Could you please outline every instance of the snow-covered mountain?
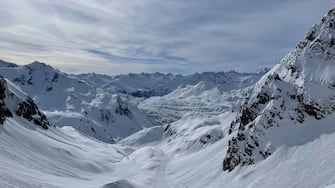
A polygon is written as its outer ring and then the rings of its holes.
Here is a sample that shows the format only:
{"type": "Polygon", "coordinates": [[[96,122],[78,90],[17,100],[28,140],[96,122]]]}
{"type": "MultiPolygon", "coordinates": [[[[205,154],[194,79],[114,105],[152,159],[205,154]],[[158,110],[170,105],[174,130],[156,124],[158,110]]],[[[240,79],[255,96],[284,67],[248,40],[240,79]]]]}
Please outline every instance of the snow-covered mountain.
{"type": "Polygon", "coordinates": [[[88,74],[74,75],[64,73],[48,65],[36,61],[30,64],[21,66],[11,63],[0,61],[0,74],[12,81],[29,94],[32,98],[55,124],[59,126],[72,126],[84,133],[106,142],[114,142],[146,127],[150,127],[154,124],[159,125],[170,122],[176,121],[191,109],[199,109],[198,111],[213,113],[220,113],[228,110],[232,106],[225,103],[224,101],[222,105],[216,105],[214,109],[206,109],[212,106],[208,102],[220,104],[224,100],[230,97],[229,93],[232,89],[239,89],[251,85],[259,79],[267,70],[259,73],[249,73],[223,72],[213,73],[209,72],[184,76],[180,75],[164,74],[157,73],[151,74],[146,73],[111,76],[92,73],[88,74]],[[154,98],[147,101],[141,97],[149,97],[157,95],[164,95],[172,91],[172,93],[159,99],[157,106],[154,98]],[[161,103],[164,99],[169,102],[166,106],[180,106],[181,110],[174,107],[172,111],[164,107],[161,103]],[[150,115],[153,121],[141,110],[137,108],[137,104],[150,115]],[[179,96],[179,100],[169,100],[175,98],[180,92],[184,92],[183,96],[179,96]],[[228,92],[224,97],[219,96],[224,92],[228,92]],[[201,94],[204,100],[197,101],[201,94]],[[185,87],[190,88],[187,92],[185,87]],[[219,97],[221,101],[214,98],[219,97]]]}
{"type": "Polygon", "coordinates": [[[61,72],[44,63],[34,62],[28,65],[20,66],[10,63],[0,62],[0,74],[12,81],[19,87],[30,95],[45,113],[49,119],[59,126],[72,126],[84,133],[103,141],[108,142],[113,142],[118,139],[125,137],[143,128],[152,126],[151,120],[140,110],[133,104],[126,102],[119,94],[110,94],[100,89],[96,86],[78,78],[78,77],[61,72]]]}
{"type": "Polygon", "coordinates": [[[312,141],[323,134],[330,134],[335,132],[335,126],[332,125],[335,118],[335,12],[333,8],[322,18],[321,23],[313,26],[308,32],[301,42],[297,46],[295,50],[286,56],[283,60],[264,76],[251,88],[247,97],[242,103],[240,113],[236,119],[231,123],[229,132],[232,136],[226,156],[223,163],[223,169],[230,171],[239,165],[248,165],[253,164],[260,160],[268,158],[280,145],[285,145],[292,146],[305,144],[312,141]]]}

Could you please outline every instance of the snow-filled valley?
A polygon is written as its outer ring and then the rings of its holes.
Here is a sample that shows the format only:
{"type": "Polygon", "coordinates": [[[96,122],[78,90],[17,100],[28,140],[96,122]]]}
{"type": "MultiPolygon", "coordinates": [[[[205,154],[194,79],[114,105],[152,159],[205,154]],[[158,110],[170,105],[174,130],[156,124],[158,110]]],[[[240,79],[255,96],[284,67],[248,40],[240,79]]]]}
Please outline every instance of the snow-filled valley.
{"type": "Polygon", "coordinates": [[[38,187],[65,188],[81,187],[94,188],[175,188],[264,187],[287,188],[292,187],[328,188],[335,187],[335,166],[333,162],[335,154],[335,46],[335,9],[331,9],[322,19],[320,23],[313,26],[293,51],[271,70],[265,70],[259,73],[211,72],[198,73],[184,76],[180,75],[153,73],[130,74],[113,76],[92,73],[76,75],[64,73],[44,63],[34,62],[28,65],[20,65],[0,60],[0,187],[9,188],[23,187],[32,188],[38,187]]]}

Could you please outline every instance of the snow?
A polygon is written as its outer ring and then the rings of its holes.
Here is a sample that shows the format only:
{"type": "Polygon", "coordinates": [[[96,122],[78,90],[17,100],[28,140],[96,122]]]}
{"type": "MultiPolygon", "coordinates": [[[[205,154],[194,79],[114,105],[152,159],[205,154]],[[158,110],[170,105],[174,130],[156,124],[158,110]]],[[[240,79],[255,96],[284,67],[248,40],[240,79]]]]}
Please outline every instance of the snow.
{"type": "Polygon", "coordinates": [[[137,147],[148,145],[154,145],[161,141],[163,137],[164,131],[164,127],[162,126],[153,126],[155,127],[145,128],[123,139],[118,142],[120,144],[137,147]]]}

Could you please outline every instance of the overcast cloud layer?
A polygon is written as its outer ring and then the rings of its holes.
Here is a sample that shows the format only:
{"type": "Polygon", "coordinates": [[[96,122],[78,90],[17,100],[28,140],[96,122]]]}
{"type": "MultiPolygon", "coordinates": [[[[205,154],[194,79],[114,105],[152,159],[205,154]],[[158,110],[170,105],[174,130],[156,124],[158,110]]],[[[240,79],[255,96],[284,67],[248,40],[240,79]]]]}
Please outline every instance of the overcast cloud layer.
{"type": "Polygon", "coordinates": [[[332,0],[259,0],[253,1],[243,0],[56,0],[0,0],[0,58],[9,61],[21,64],[27,64],[37,59],[67,72],[93,72],[112,74],[135,72],[154,72],[189,73],[205,71],[222,71],[232,70],[252,72],[265,67],[271,67],[275,64],[294,47],[312,25],[319,22],[322,16],[334,5],[332,0]]]}

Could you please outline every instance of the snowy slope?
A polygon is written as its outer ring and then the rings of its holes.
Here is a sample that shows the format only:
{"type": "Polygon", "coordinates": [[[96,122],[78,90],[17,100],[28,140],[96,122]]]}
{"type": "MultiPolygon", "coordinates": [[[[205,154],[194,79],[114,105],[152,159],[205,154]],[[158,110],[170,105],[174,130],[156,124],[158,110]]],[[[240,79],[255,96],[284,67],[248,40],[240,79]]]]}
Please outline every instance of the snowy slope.
{"type": "MultiPolygon", "coordinates": [[[[296,187],[313,188],[323,188],[330,185],[334,185],[335,181],[334,175],[335,171],[333,164],[335,133],[328,135],[322,135],[314,140],[303,145],[289,146],[282,145],[274,151],[272,155],[265,160],[259,162],[253,165],[237,168],[231,172],[222,172],[222,158],[226,153],[226,151],[230,137],[224,138],[211,146],[197,152],[187,155],[178,156],[170,159],[166,169],[167,179],[170,183],[170,187],[211,188],[229,187],[230,188],[241,188],[245,187],[254,188],[266,188],[270,187],[277,188],[292,188],[296,187]]],[[[334,121],[334,117],[330,120],[334,121]]]]}

